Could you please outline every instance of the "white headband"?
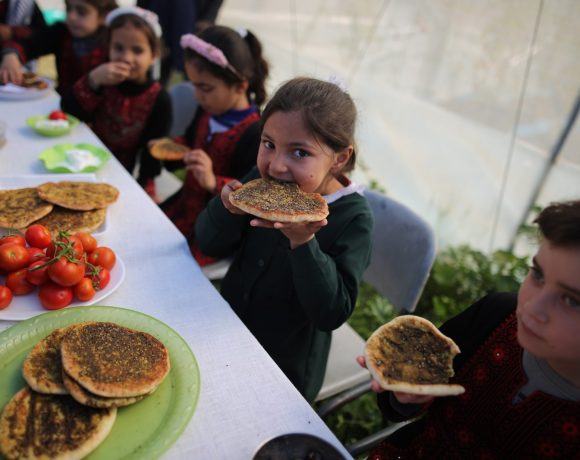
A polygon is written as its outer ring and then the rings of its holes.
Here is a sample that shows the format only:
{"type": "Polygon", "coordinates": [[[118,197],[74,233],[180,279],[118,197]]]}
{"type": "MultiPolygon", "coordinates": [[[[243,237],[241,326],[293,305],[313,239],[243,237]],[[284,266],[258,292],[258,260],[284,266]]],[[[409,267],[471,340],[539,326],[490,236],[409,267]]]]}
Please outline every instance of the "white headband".
{"type": "Polygon", "coordinates": [[[158,21],[158,16],[153,12],[139,7],[131,6],[124,7],[120,7],[113,10],[106,16],[106,25],[109,26],[113,20],[120,16],[127,15],[134,15],[144,20],[151,28],[157,38],[161,38],[162,34],[162,30],[160,25],[158,21]]]}

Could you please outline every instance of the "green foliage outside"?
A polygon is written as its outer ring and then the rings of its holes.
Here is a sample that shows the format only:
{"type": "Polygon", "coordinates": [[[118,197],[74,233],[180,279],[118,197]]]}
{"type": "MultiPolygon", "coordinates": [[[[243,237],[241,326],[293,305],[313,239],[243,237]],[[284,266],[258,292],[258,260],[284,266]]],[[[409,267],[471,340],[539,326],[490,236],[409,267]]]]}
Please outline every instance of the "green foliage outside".
{"type": "MultiPolygon", "coordinates": [[[[528,271],[529,263],[527,258],[518,256],[506,251],[497,251],[489,256],[468,246],[450,247],[441,252],[436,259],[429,278],[414,314],[421,315],[439,326],[447,319],[458,314],[478,299],[491,292],[509,291],[515,292],[528,271]]],[[[376,402],[376,396],[370,393],[345,406],[325,420],[331,429],[344,445],[348,445],[382,428],[383,424],[376,402]]],[[[348,323],[364,338],[368,337],[376,328],[394,318],[398,314],[389,303],[369,285],[363,284],[354,313],[348,323]]]]}

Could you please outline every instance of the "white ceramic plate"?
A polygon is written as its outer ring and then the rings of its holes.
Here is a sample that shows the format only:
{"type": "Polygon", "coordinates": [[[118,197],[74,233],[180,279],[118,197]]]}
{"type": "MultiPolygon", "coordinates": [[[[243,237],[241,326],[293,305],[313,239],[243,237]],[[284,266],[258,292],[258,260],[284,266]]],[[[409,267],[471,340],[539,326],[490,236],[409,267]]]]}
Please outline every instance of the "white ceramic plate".
{"type": "Polygon", "coordinates": [[[9,101],[32,100],[44,97],[50,93],[54,86],[54,81],[41,77],[48,85],[48,87],[43,89],[30,88],[26,88],[9,83],[5,85],[0,85],[0,99],[9,101]]]}
{"type": "MultiPolygon", "coordinates": [[[[0,190],[15,189],[20,188],[35,187],[47,182],[72,181],[98,182],[95,174],[87,173],[72,174],[64,173],[62,174],[25,175],[19,176],[0,176],[0,190]]],[[[97,237],[103,234],[108,228],[108,217],[106,217],[104,223],[98,228],[95,231],[91,232],[93,236],[97,237]]],[[[0,236],[9,233],[14,233],[14,230],[5,229],[0,227],[0,236]]]]}
{"type": "MultiPolygon", "coordinates": [[[[14,296],[10,305],[6,308],[0,311],[0,320],[9,320],[13,321],[20,320],[25,320],[30,318],[48,312],[42,306],[38,297],[38,288],[29,294],[21,296],[14,296]]],[[[79,306],[84,306],[93,305],[99,302],[115,291],[123,281],[125,276],[125,266],[123,260],[116,253],[116,264],[110,272],[111,278],[109,283],[105,289],[98,291],[93,299],[87,302],[83,302],[73,301],[73,303],[65,308],[73,308],[79,306]]]]}

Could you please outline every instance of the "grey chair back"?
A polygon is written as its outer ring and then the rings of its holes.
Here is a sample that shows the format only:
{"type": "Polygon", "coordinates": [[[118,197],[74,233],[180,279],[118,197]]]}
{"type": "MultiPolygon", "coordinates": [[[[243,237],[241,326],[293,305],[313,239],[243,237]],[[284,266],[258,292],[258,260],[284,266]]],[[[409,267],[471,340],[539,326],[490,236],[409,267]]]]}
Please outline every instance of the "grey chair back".
{"type": "Polygon", "coordinates": [[[171,137],[179,136],[184,134],[186,129],[191,122],[197,108],[198,104],[195,98],[195,91],[193,85],[188,81],[186,81],[177,83],[168,89],[172,105],[172,124],[169,135],[171,137]]]}

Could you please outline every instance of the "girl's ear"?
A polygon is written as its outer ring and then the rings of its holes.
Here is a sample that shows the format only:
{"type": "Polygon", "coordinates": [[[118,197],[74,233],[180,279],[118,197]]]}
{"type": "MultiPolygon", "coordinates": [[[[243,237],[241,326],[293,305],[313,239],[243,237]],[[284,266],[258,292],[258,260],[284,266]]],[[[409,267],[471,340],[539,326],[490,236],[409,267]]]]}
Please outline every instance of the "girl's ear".
{"type": "Polygon", "coordinates": [[[236,84],[237,91],[242,94],[245,94],[248,90],[249,84],[248,80],[244,80],[241,82],[236,84]]]}
{"type": "Polygon", "coordinates": [[[349,146],[342,151],[334,153],[334,162],[330,170],[334,173],[340,173],[347,163],[352,155],[354,150],[353,146],[349,146]]]}

